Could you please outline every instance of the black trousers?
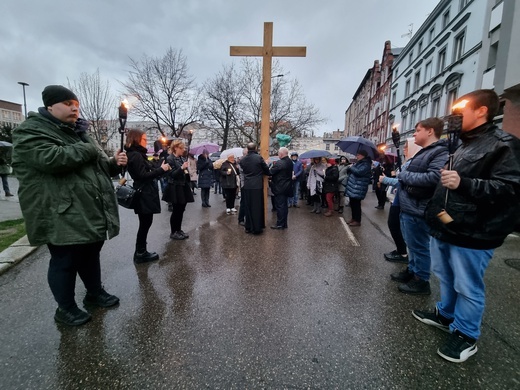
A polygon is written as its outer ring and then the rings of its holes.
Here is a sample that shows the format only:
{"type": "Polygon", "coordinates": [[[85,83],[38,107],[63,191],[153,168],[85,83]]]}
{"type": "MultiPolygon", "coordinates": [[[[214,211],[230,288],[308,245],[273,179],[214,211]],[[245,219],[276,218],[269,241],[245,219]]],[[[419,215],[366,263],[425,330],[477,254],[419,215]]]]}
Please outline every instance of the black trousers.
{"type": "Polygon", "coordinates": [[[392,237],[396,246],[397,252],[402,255],[407,255],[407,248],[401,231],[400,218],[400,207],[398,206],[391,205],[389,212],[388,219],[388,226],[392,237]]]}
{"type": "Polygon", "coordinates": [[[200,189],[201,195],[201,202],[204,206],[204,204],[209,204],[210,190],[210,188],[202,188],[200,189]]]}
{"type": "Polygon", "coordinates": [[[170,218],[170,222],[171,232],[172,234],[176,232],[181,230],[183,215],[186,207],[186,203],[182,204],[172,204],[172,213],[170,218]]]}
{"type": "Polygon", "coordinates": [[[279,226],[287,228],[288,227],[287,223],[288,217],[288,201],[287,203],[288,197],[285,195],[275,195],[274,198],[275,206],[277,213],[277,221],[276,226],[279,226]]]}
{"type": "Polygon", "coordinates": [[[146,250],[147,238],[148,233],[153,221],[153,214],[138,214],[139,222],[139,226],[137,234],[136,243],[136,250],[140,252],[146,250]]]}
{"type": "Polygon", "coordinates": [[[386,195],[387,185],[381,184],[380,185],[376,187],[376,196],[378,200],[378,206],[383,207],[385,207],[384,206],[386,202],[386,195]]]}
{"type": "Polygon", "coordinates": [[[350,198],[350,206],[352,214],[352,218],[354,221],[361,222],[361,200],[359,199],[354,199],[350,198]]]}
{"type": "Polygon", "coordinates": [[[48,244],[47,245],[51,255],[48,272],[48,282],[52,293],[59,306],[64,309],[70,309],[76,307],[75,296],[75,291],[76,275],[79,275],[85,286],[88,292],[95,293],[101,289],[100,252],[105,241],[100,241],[95,243],[60,246],[48,244]]]}
{"type": "Polygon", "coordinates": [[[223,188],[223,191],[226,202],[226,208],[229,209],[235,208],[235,202],[236,198],[237,190],[236,188],[223,188]]]}

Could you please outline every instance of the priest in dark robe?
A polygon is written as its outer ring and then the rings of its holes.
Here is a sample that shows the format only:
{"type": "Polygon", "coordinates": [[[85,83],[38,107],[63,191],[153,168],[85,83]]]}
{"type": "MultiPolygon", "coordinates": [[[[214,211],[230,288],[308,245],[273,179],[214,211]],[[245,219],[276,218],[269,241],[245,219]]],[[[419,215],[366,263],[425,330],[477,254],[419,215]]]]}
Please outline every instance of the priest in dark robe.
{"type": "Polygon", "coordinates": [[[247,155],[242,158],[240,162],[244,180],[243,186],[241,190],[245,209],[245,229],[246,233],[257,234],[261,234],[265,228],[264,213],[263,184],[263,176],[270,174],[268,166],[262,157],[258,154],[256,144],[250,142],[247,146],[247,155]]]}

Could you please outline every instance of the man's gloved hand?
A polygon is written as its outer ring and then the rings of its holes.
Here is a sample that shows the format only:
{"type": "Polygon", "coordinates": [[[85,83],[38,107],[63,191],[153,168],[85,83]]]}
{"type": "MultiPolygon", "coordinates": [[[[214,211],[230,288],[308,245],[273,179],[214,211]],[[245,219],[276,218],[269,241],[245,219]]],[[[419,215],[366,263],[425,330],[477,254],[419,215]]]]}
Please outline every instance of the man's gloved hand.
{"type": "Polygon", "coordinates": [[[89,128],[89,124],[90,125],[88,121],[82,118],[78,118],[75,124],[75,131],[78,132],[87,132],[89,128]]]}

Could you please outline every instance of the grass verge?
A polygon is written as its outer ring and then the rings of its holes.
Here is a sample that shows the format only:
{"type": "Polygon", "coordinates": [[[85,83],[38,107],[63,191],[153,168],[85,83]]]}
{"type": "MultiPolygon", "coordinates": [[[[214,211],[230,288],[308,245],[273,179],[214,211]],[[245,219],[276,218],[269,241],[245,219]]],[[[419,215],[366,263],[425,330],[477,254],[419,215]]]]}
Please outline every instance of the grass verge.
{"type": "Polygon", "coordinates": [[[24,219],[17,219],[8,221],[0,222],[0,252],[7,248],[12,244],[22,237],[26,234],[24,219]]]}

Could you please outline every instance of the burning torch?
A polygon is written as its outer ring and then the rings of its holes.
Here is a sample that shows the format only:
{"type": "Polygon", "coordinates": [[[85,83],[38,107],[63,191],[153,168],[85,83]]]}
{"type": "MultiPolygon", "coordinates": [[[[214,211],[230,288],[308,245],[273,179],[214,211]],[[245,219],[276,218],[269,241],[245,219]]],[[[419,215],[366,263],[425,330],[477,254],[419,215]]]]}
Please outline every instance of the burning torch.
{"type": "MultiPolygon", "coordinates": [[[[448,166],[448,170],[452,170],[453,166],[454,154],[458,147],[462,126],[463,116],[461,111],[469,101],[465,99],[452,106],[452,114],[447,117],[447,134],[449,155],[448,166]]],[[[444,209],[437,216],[445,225],[453,221],[453,218],[444,209]]],[[[446,188],[445,203],[445,208],[446,208],[450,189],[446,188]]]]}
{"type": "Polygon", "coordinates": [[[121,152],[125,151],[124,150],[124,136],[126,132],[125,129],[127,119],[128,111],[128,103],[125,98],[121,103],[120,107],[119,108],[119,124],[120,122],[119,132],[121,135],[121,152]]]}
{"type": "MultiPolygon", "coordinates": [[[[119,124],[120,122],[119,132],[121,135],[121,142],[120,151],[124,153],[124,137],[126,132],[125,128],[127,119],[129,103],[124,99],[119,107],[119,124]]],[[[123,168],[122,177],[120,180],[120,185],[124,185],[126,181],[125,177],[125,168],[123,168]]]]}
{"type": "Polygon", "coordinates": [[[401,166],[401,158],[399,153],[400,141],[400,134],[398,130],[399,124],[394,124],[392,127],[392,140],[396,149],[397,158],[396,159],[396,169],[400,168],[401,166]]]}

